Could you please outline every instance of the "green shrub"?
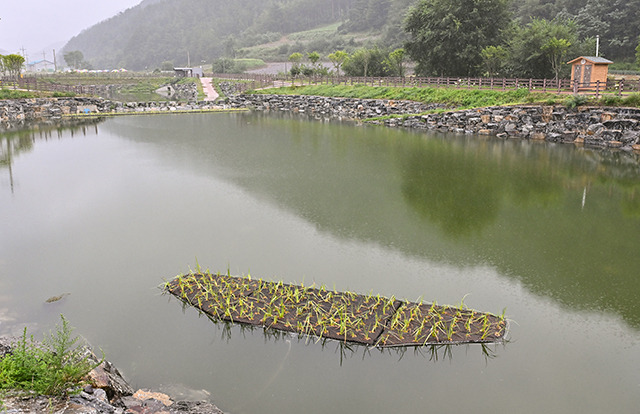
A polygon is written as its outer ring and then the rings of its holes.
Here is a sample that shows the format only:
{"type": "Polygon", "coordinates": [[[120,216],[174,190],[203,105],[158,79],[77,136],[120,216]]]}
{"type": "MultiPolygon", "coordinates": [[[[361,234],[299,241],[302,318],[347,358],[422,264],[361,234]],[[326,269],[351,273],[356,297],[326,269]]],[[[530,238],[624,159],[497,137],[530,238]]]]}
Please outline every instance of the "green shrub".
{"type": "Polygon", "coordinates": [[[32,92],[3,88],[1,89],[0,90],[0,99],[15,99],[32,98],[36,95],[32,92]]]}
{"type": "Polygon", "coordinates": [[[13,389],[31,391],[41,395],[64,395],[77,389],[82,383],[85,376],[100,363],[92,365],[78,337],[72,338],[72,329],[65,318],[61,314],[62,326],[58,326],[56,331],[46,336],[42,344],[38,344],[33,340],[33,336],[27,337],[27,332],[25,328],[21,339],[11,353],[0,360],[0,389],[13,389]]]}
{"type": "Polygon", "coordinates": [[[587,96],[583,95],[572,95],[565,100],[564,103],[567,108],[573,109],[579,106],[583,106],[589,102],[589,98],[587,96]]]}
{"type": "Polygon", "coordinates": [[[635,93],[626,97],[622,100],[622,104],[623,106],[636,107],[640,107],[640,93],[635,93]]]}
{"type": "Polygon", "coordinates": [[[57,98],[63,98],[74,97],[77,95],[73,92],[63,92],[57,91],[52,94],[52,97],[57,98]]]}
{"type": "Polygon", "coordinates": [[[603,96],[602,101],[601,101],[603,105],[608,106],[617,106],[621,105],[622,101],[623,100],[619,97],[614,95],[605,95],[607,96],[603,96]]]}

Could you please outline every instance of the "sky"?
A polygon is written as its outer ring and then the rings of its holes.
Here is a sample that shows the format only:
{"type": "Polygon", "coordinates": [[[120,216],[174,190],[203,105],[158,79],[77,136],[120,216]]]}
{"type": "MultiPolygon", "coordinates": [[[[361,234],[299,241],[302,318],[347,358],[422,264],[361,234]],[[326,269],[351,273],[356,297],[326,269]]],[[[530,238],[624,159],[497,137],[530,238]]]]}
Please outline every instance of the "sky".
{"type": "Polygon", "coordinates": [[[53,61],[53,49],[60,49],[69,40],[82,31],[127,9],[139,4],[143,0],[1,0],[0,13],[0,53],[22,53],[21,48],[25,49],[29,61],[38,60],[44,58],[53,61]]]}

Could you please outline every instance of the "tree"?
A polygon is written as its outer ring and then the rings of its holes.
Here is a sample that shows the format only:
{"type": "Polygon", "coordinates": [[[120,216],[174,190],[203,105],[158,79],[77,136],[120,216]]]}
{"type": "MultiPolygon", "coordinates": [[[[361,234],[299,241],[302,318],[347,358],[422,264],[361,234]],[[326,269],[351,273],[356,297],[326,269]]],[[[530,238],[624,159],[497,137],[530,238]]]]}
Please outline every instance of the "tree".
{"type": "Polygon", "coordinates": [[[504,47],[500,46],[489,46],[482,49],[481,54],[483,62],[487,70],[489,77],[493,77],[498,74],[507,61],[508,51],[504,47]]]}
{"type": "Polygon", "coordinates": [[[636,50],[636,63],[639,68],[640,66],[640,35],[638,38],[638,44],[635,50],[636,50]]]}
{"type": "Polygon", "coordinates": [[[225,57],[231,58],[235,58],[236,56],[236,42],[235,38],[231,35],[229,35],[229,36],[224,42],[224,53],[225,57]]]}
{"type": "Polygon", "coordinates": [[[301,71],[301,62],[303,58],[302,54],[298,52],[294,52],[296,53],[292,53],[289,57],[289,61],[292,62],[292,67],[290,71],[293,76],[294,76],[298,75],[301,71]]]}
{"type": "Polygon", "coordinates": [[[315,68],[318,61],[319,61],[320,57],[319,53],[314,51],[307,54],[307,57],[311,63],[314,68],[315,68]]]}
{"type": "Polygon", "coordinates": [[[582,53],[581,45],[577,39],[575,23],[568,21],[555,20],[549,21],[542,19],[532,19],[532,21],[524,27],[515,30],[509,42],[509,65],[510,75],[518,77],[535,78],[549,78],[557,76],[556,69],[560,72],[563,66],[559,56],[555,56],[557,63],[555,68],[550,59],[550,52],[554,54],[562,52],[578,56],[582,53]],[[556,41],[552,41],[555,37],[556,41]]]}
{"type": "Polygon", "coordinates": [[[213,60],[212,65],[212,69],[213,73],[235,73],[235,63],[233,59],[225,57],[213,60]]]}
{"type": "Polygon", "coordinates": [[[161,70],[164,71],[173,71],[173,70],[175,66],[173,61],[163,61],[161,65],[161,70]]]}
{"type": "Polygon", "coordinates": [[[404,29],[410,36],[404,47],[413,61],[417,62],[416,72],[421,75],[466,76],[478,74],[482,63],[481,50],[487,46],[501,44],[502,28],[508,27],[510,20],[508,9],[508,0],[420,0],[409,12],[405,21],[404,29]]]}
{"type": "Polygon", "coordinates": [[[405,51],[402,47],[389,53],[388,57],[384,62],[389,75],[403,77],[405,73],[404,63],[405,61],[405,51]]]}
{"type": "Polygon", "coordinates": [[[388,73],[384,64],[384,62],[388,55],[382,50],[377,47],[369,49],[363,48],[356,51],[344,62],[343,67],[344,72],[349,76],[372,76],[376,77],[381,76],[386,76],[388,73]]]}
{"type": "Polygon", "coordinates": [[[331,61],[333,65],[336,70],[338,76],[340,76],[340,69],[345,60],[349,57],[349,54],[341,50],[339,50],[332,53],[327,56],[330,61],[331,61]]]}
{"type": "Polygon", "coordinates": [[[72,51],[68,52],[63,55],[64,59],[68,66],[74,69],[80,69],[84,59],[83,53],[81,51],[75,50],[77,51],[72,51]]]}
{"type": "Polygon", "coordinates": [[[547,57],[549,61],[554,72],[556,82],[559,78],[559,75],[566,56],[567,52],[571,46],[570,40],[564,39],[559,39],[554,36],[550,39],[542,46],[541,50],[547,57]]]}
{"type": "Polygon", "coordinates": [[[18,78],[22,70],[25,60],[23,56],[16,54],[10,54],[2,56],[2,65],[5,72],[8,72],[9,76],[14,78],[18,78]]]}

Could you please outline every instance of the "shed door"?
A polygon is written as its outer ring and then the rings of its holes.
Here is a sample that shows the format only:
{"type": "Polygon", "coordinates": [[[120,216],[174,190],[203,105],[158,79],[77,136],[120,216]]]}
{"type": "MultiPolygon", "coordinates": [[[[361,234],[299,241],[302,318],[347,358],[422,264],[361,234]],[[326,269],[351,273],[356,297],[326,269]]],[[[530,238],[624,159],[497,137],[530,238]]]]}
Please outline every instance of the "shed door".
{"type": "Polygon", "coordinates": [[[575,82],[577,82],[581,83],[582,81],[582,65],[574,65],[574,76],[573,78],[575,82]]]}
{"type": "Polygon", "coordinates": [[[590,86],[591,80],[592,69],[592,65],[584,65],[583,81],[585,85],[586,86],[590,86]]]}

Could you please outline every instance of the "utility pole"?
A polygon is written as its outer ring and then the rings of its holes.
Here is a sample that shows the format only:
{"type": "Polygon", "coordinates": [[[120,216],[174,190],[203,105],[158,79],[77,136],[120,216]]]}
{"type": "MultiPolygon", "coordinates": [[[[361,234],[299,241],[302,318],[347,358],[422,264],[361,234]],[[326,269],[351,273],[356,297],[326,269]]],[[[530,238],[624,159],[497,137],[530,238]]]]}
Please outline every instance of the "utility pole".
{"type": "Polygon", "coordinates": [[[26,50],[23,45],[22,48],[19,50],[22,51],[22,56],[23,56],[25,60],[25,64],[29,65],[28,64],[29,62],[28,57],[26,51],[26,50]]]}
{"type": "Polygon", "coordinates": [[[56,53],[54,48],[53,50],[53,58],[54,68],[54,72],[57,72],[57,66],[56,53]]]}

